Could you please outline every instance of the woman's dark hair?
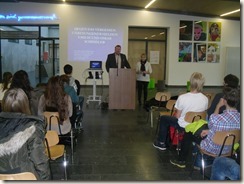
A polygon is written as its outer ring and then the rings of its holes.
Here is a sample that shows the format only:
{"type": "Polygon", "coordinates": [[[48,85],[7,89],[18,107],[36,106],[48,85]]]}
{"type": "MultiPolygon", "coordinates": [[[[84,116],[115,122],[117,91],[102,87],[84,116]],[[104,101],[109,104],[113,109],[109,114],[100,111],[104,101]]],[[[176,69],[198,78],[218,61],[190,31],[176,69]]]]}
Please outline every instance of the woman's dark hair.
{"type": "Polygon", "coordinates": [[[13,76],[12,81],[10,88],[10,89],[15,88],[21,88],[26,94],[29,100],[30,98],[31,100],[31,92],[33,89],[30,84],[29,78],[27,72],[23,70],[21,70],[17,71],[13,76]]]}
{"type": "Polygon", "coordinates": [[[59,115],[61,122],[68,118],[68,105],[66,101],[65,100],[66,93],[65,93],[63,85],[61,85],[62,83],[59,76],[52,76],[48,81],[48,82],[45,93],[44,94],[46,101],[45,100],[45,105],[48,107],[52,107],[57,109],[59,113],[59,115]]]}
{"type": "Polygon", "coordinates": [[[2,87],[2,91],[6,90],[7,88],[8,90],[8,86],[11,81],[11,80],[13,76],[11,72],[4,72],[3,77],[2,83],[3,83],[2,87]]]}
{"type": "Polygon", "coordinates": [[[224,95],[223,97],[227,102],[227,104],[231,107],[232,107],[236,108],[237,106],[240,102],[240,90],[238,88],[234,88],[230,87],[226,86],[228,87],[224,87],[223,91],[224,95]]]}

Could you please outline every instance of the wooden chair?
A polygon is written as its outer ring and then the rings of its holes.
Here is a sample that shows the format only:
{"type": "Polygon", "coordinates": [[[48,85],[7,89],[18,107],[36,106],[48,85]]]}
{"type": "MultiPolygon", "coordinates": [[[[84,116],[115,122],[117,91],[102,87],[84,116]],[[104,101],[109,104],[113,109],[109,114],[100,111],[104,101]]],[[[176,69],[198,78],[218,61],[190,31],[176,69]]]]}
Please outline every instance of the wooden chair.
{"type": "Polygon", "coordinates": [[[155,134],[157,134],[159,126],[160,121],[160,117],[164,115],[172,116],[175,109],[174,108],[176,101],[177,100],[168,100],[166,105],[166,109],[165,111],[161,111],[159,112],[159,116],[156,130],[155,134]]]}
{"type": "Polygon", "coordinates": [[[69,143],[71,147],[72,160],[73,160],[74,146],[74,140],[75,138],[74,133],[72,128],[70,132],[71,133],[64,135],[62,132],[60,123],[59,114],[60,113],[56,112],[45,111],[44,114],[45,119],[47,123],[47,130],[52,130],[52,126],[54,126],[58,127],[59,131],[59,135],[58,135],[60,139],[70,139],[70,143],[69,143]]]}
{"type": "MultiPolygon", "coordinates": [[[[218,157],[222,156],[223,157],[229,157],[233,156],[234,144],[239,142],[240,140],[240,131],[238,128],[237,130],[227,131],[217,131],[213,138],[213,142],[221,147],[219,153],[217,154],[213,154],[206,151],[201,148],[200,145],[197,145],[201,155],[202,171],[203,179],[205,179],[205,166],[204,159],[203,155],[207,155],[215,158],[218,157]],[[225,146],[229,146],[230,148],[228,152],[224,154],[222,153],[225,146]]],[[[194,165],[195,163],[197,154],[195,156],[193,164],[194,165]]]]}
{"type": "Polygon", "coordinates": [[[171,93],[169,92],[157,92],[155,96],[155,100],[159,103],[158,104],[157,106],[151,106],[149,112],[147,120],[148,123],[149,117],[150,115],[151,127],[153,127],[153,114],[155,111],[159,111],[158,112],[163,109],[165,108],[163,107],[161,107],[161,102],[170,100],[171,96],[171,93]]]}
{"type": "MultiPolygon", "coordinates": [[[[66,155],[65,146],[57,143],[59,143],[59,138],[57,132],[55,131],[50,130],[49,132],[48,130],[45,136],[46,154],[47,154],[49,158],[49,162],[51,158],[51,160],[55,160],[61,157],[63,157],[64,175],[66,181],[67,179],[67,174],[66,165],[67,167],[66,155]]],[[[53,180],[53,173],[51,169],[51,173],[52,178],[53,180]]],[[[51,168],[51,164],[50,167],[51,168]]]]}
{"type": "Polygon", "coordinates": [[[210,107],[213,99],[214,99],[215,93],[207,92],[203,92],[203,93],[208,99],[208,109],[210,107]]]}
{"type": "Polygon", "coordinates": [[[24,173],[9,174],[0,174],[0,180],[37,180],[36,176],[32,173],[30,172],[22,172],[24,173]]]}
{"type": "MultiPolygon", "coordinates": [[[[184,120],[189,123],[192,123],[201,119],[204,119],[205,121],[207,114],[207,112],[206,111],[198,112],[194,112],[190,111],[186,113],[184,120]]],[[[174,137],[179,134],[184,134],[184,130],[177,130],[176,128],[174,134],[173,138],[174,137]]],[[[177,136],[177,148],[176,148],[179,155],[180,148],[181,150],[180,146],[180,143],[179,136],[177,136]]]]}

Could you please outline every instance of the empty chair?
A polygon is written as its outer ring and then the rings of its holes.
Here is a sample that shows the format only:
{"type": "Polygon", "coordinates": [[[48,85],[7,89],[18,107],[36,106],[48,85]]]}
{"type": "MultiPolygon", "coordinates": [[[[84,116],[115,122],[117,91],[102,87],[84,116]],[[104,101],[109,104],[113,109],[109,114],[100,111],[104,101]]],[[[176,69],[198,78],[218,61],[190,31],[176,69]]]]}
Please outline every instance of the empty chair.
{"type": "Polygon", "coordinates": [[[155,134],[157,134],[160,121],[160,116],[166,115],[171,116],[173,115],[175,103],[176,103],[176,100],[168,100],[166,104],[166,109],[164,111],[160,111],[159,114],[159,116],[156,130],[155,134]]]}
{"type": "MultiPolygon", "coordinates": [[[[57,144],[59,143],[59,139],[58,135],[56,131],[47,131],[45,138],[46,148],[46,154],[48,155],[49,159],[54,160],[59,159],[57,158],[63,157],[64,175],[66,181],[67,179],[67,174],[66,165],[67,167],[66,155],[65,146],[61,144],[57,144]]],[[[53,178],[53,171],[51,170],[52,180],[53,178]]]]}
{"type": "Polygon", "coordinates": [[[158,111],[158,112],[162,110],[163,109],[165,109],[165,107],[161,107],[161,102],[170,100],[171,96],[170,92],[157,92],[155,96],[155,100],[159,103],[157,105],[151,106],[149,112],[147,121],[148,121],[150,116],[151,127],[153,127],[153,115],[154,111],[158,111]]]}

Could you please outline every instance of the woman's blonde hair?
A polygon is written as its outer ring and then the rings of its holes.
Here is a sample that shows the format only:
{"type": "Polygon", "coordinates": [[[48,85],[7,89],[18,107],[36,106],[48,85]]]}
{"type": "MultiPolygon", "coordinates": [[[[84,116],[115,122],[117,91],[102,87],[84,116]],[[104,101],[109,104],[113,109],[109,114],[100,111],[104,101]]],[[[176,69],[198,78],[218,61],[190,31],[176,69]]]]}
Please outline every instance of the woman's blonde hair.
{"type": "Polygon", "coordinates": [[[199,92],[202,92],[205,81],[205,80],[204,76],[200,73],[199,72],[195,72],[191,75],[190,80],[191,91],[197,90],[195,91],[199,92]]]}
{"type": "Polygon", "coordinates": [[[14,88],[7,90],[3,98],[2,103],[2,111],[5,112],[17,112],[26,114],[31,115],[31,114],[28,97],[27,96],[25,92],[20,88],[14,88]]]}

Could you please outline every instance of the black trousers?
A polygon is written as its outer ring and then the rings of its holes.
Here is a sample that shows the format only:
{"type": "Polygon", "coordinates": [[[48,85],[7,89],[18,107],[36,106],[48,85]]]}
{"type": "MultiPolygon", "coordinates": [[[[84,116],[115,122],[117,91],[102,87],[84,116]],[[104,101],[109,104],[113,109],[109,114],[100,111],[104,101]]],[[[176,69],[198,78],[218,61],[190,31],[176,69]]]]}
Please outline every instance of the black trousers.
{"type": "Polygon", "coordinates": [[[186,133],[186,131],[183,138],[183,139],[181,143],[181,151],[179,153],[179,160],[184,161],[186,161],[187,158],[189,153],[192,149],[191,150],[192,146],[192,142],[194,142],[199,145],[202,140],[202,138],[194,136],[191,132],[186,133]]]}
{"type": "Polygon", "coordinates": [[[147,99],[148,91],[148,83],[150,82],[142,81],[137,81],[138,95],[138,101],[141,105],[142,90],[144,94],[143,104],[144,102],[144,105],[147,99]]]}

